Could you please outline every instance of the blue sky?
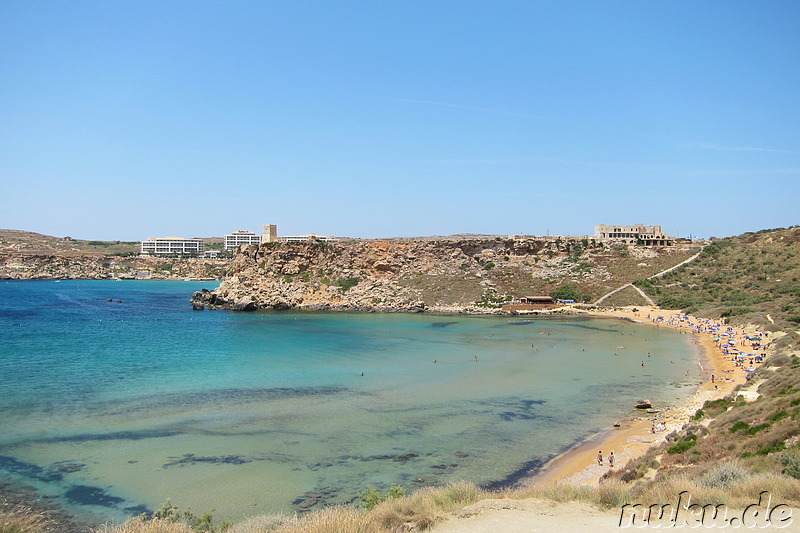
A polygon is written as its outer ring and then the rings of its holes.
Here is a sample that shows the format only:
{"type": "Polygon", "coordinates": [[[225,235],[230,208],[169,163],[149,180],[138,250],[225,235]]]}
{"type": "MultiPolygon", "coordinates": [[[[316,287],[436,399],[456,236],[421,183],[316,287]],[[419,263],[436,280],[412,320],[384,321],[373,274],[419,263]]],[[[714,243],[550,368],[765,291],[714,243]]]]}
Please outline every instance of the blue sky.
{"type": "Polygon", "coordinates": [[[660,224],[667,233],[680,236],[725,236],[800,223],[800,2],[792,1],[390,1],[117,2],[8,0],[0,6],[0,227],[87,239],[134,240],[163,236],[219,236],[239,228],[259,231],[263,223],[276,223],[281,235],[311,233],[370,238],[461,233],[591,235],[594,224],[660,224]]]}

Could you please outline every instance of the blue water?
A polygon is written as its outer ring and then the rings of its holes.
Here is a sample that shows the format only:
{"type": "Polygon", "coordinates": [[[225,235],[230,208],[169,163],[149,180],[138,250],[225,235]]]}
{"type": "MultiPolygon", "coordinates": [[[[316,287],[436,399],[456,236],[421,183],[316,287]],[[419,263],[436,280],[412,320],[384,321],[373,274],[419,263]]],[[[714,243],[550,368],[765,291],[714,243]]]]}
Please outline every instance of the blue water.
{"type": "Polygon", "coordinates": [[[33,487],[70,511],[98,522],[154,508],[167,498],[198,511],[216,509],[216,515],[229,520],[262,513],[287,512],[353,501],[369,484],[383,489],[394,482],[409,488],[465,479],[485,484],[508,480],[621,418],[639,398],[648,398],[662,405],[680,401],[696,382],[696,349],[686,336],[667,329],[613,320],[330,313],[193,311],[187,299],[209,282],[133,281],[0,281],[0,479],[33,487]]]}

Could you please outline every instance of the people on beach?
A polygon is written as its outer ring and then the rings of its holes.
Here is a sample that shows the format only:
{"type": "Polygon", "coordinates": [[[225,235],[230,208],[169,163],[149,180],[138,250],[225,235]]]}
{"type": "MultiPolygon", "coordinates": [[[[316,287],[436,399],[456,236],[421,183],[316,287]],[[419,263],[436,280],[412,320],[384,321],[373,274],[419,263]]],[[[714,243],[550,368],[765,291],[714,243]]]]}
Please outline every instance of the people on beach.
{"type": "Polygon", "coordinates": [[[615,458],[614,453],[615,452],[611,451],[609,457],[608,456],[609,467],[614,467],[615,458]]]}
{"type": "Polygon", "coordinates": [[[599,452],[598,450],[597,461],[598,465],[602,466],[603,464],[603,457],[601,449],[599,452]]]}

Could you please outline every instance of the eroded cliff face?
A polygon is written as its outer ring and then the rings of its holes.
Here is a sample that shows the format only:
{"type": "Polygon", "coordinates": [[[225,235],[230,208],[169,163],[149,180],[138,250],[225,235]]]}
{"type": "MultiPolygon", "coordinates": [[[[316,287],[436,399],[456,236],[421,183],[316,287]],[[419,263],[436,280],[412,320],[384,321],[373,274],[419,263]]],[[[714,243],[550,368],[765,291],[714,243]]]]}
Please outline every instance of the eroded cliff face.
{"type": "Polygon", "coordinates": [[[497,239],[482,240],[354,241],[334,243],[275,243],[242,247],[233,260],[230,276],[216,290],[197,292],[191,300],[197,310],[207,306],[240,310],[304,308],[313,309],[400,311],[418,311],[426,309],[463,312],[494,312],[491,303],[513,296],[547,294],[560,284],[571,283],[590,291],[614,284],[616,276],[605,264],[609,258],[627,261],[646,276],[660,270],[653,258],[669,256],[668,261],[677,261],[683,256],[677,249],[645,250],[619,258],[620,253],[606,244],[589,239],[559,239],[551,238],[497,239]]]}

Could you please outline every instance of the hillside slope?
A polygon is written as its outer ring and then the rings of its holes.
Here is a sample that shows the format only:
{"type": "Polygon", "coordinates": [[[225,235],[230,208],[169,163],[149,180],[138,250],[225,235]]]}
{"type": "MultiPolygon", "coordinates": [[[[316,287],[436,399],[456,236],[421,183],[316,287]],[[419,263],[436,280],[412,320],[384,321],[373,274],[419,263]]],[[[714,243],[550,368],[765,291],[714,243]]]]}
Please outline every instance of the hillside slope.
{"type": "Polygon", "coordinates": [[[730,324],[757,324],[769,331],[789,332],[783,343],[795,347],[800,343],[800,336],[797,332],[800,327],[800,227],[773,229],[717,240],[705,248],[698,259],[662,277],[635,283],[665,309],[683,309],[687,313],[710,318],[724,318],[730,324]]]}

